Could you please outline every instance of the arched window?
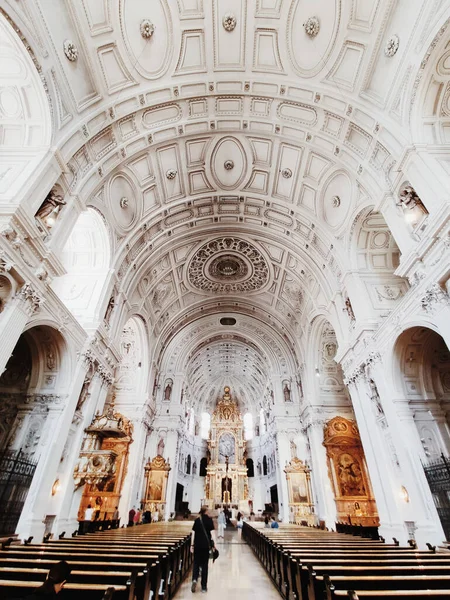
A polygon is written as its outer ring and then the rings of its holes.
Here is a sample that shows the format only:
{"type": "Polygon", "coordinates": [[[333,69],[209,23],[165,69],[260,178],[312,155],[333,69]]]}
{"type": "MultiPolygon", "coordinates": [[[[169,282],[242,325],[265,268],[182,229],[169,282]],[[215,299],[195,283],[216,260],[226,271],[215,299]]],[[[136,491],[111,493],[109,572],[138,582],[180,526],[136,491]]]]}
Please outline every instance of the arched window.
{"type": "Polygon", "coordinates": [[[202,413],[201,418],[201,435],[202,439],[207,439],[210,437],[209,436],[211,417],[209,413],[202,413]]]}
{"type": "Polygon", "coordinates": [[[187,457],[186,462],[186,474],[191,474],[191,457],[190,453],[187,457]]]}
{"type": "Polygon", "coordinates": [[[254,464],[253,459],[249,458],[246,460],[247,472],[247,476],[250,477],[254,477],[254,464]]]}
{"type": "Polygon", "coordinates": [[[200,462],[200,468],[199,475],[203,477],[205,477],[207,473],[206,469],[207,467],[207,458],[205,457],[203,457],[200,462]]]}
{"type": "Polygon", "coordinates": [[[267,467],[267,458],[264,454],[263,461],[263,475],[267,475],[268,470],[267,467]]]}
{"type": "Polygon", "coordinates": [[[244,430],[244,434],[245,440],[251,440],[253,437],[253,417],[251,413],[246,413],[243,418],[244,430]]]}

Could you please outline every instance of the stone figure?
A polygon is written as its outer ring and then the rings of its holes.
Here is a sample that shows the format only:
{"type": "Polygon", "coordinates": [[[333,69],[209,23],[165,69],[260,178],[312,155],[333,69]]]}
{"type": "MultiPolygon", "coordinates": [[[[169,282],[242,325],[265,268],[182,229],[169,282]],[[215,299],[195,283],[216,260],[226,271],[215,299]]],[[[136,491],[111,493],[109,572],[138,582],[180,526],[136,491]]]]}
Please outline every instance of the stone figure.
{"type": "Polygon", "coordinates": [[[164,456],[165,443],[163,437],[160,437],[157,448],[157,455],[162,456],[164,456]]]}
{"type": "Polygon", "coordinates": [[[345,300],[345,306],[346,310],[351,322],[353,322],[356,320],[355,317],[350,299],[347,297],[345,300]]]}
{"type": "Polygon", "coordinates": [[[423,213],[427,214],[428,212],[414,189],[411,185],[406,185],[400,192],[398,205],[407,210],[411,210],[417,207],[419,207],[423,213]]]}
{"type": "Polygon", "coordinates": [[[384,412],[383,408],[381,404],[380,397],[375,383],[373,379],[369,379],[369,384],[371,391],[370,397],[376,409],[377,413],[379,416],[383,416],[384,412]]]}
{"type": "Polygon", "coordinates": [[[57,188],[55,186],[49,193],[39,209],[38,210],[35,216],[38,218],[43,220],[50,215],[53,211],[58,212],[60,208],[66,204],[66,202],[63,198],[58,192],[57,188]],[[55,211],[56,208],[58,211],[55,211]]]}
{"type": "Polygon", "coordinates": [[[92,375],[87,374],[85,378],[82,386],[77,404],[76,409],[76,411],[80,411],[82,408],[84,404],[89,397],[90,396],[89,391],[90,384],[92,380],[92,375]]]}
{"type": "Polygon", "coordinates": [[[287,402],[291,402],[291,392],[289,388],[287,383],[286,382],[283,389],[284,401],[287,402]]]}
{"type": "Polygon", "coordinates": [[[115,306],[115,301],[114,296],[111,296],[107,307],[104,319],[108,324],[115,306]]]}
{"type": "Polygon", "coordinates": [[[197,464],[195,460],[194,461],[192,467],[192,474],[195,475],[197,474],[197,464]]]}
{"type": "Polygon", "coordinates": [[[169,381],[166,386],[164,390],[164,400],[166,401],[170,401],[172,390],[172,386],[170,381],[169,381]]]}
{"type": "Polygon", "coordinates": [[[48,345],[47,350],[47,368],[50,370],[54,370],[56,366],[56,359],[54,351],[52,345],[48,345]]]}
{"type": "Polygon", "coordinates": [[[262,469],[261,464],[261,463],[259,460],[257,463],[257,475],[260,476],[261,476],[262,469]]]}
{"type": "Polygon", "coordinates": [[[300,399],[301,398],[303,398],[303,389],[301,377],[298,375],[296,380],[297,382],[298,391],[300,399]]]}
{"type": "Polygon", "coordinates": [[[290,446],[291,458],[297,458],[297,446],[293,440],[290,441],[290,446]]]}

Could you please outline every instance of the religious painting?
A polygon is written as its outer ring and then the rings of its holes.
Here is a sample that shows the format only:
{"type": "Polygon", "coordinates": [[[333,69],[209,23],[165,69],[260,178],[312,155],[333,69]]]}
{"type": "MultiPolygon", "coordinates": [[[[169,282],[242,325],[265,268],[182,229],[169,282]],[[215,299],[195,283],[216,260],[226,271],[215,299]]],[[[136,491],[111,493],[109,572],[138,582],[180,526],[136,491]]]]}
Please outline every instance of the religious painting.
{"type": "Polygon", "coordinates": [[[376,504],[371,487],[365,460],[364,452],[356,423],[343,417],[335,417],[326,424],[324,431],[324,445],[327,451],[328,468],[336,503],[338,521],[369,526],[377,526],[379,522],[376,504]]]}
{"type": "Polygon", "coordinates": [[[342,496],[362,496],[366,495],[366,491],[363,479],[361,468],[357,459],[348,452],[344,452],[339,456],[337,463],[337,472],[342,496]]]}
{"type": "Polygon", "coordinates": [[[228,457],[229,464],[235,464],[236,460],[235,453],[235,438],[231,433],[227,432],[220,437],[219,444],[219,462],[224,463],[226,462],[226,457],[228,457]]]}
{"type": "Polygon", "coordinates": [[[290,514],[290,521],[298,523],[304,522],[310,525],[316,524],[316,518],[314,512],[314,507],[312,501],[312,497],[310,475],[310,469],[304,462],[294,456],[284,469],[288,486],[290,514]]]}
{"type": "Polygon", "coordinates": [[[152,501],[162,501],[162,494],[165,475],[163,471],[153,471],[150,473],[149,490],[149,494],[148,499],[152,501]]]}
{"type": "Polygon", "coordinates": [[[158,503],[160,509],[162,509],[166,500],[166,491],[168,476],[171,469],[169,462],[165,460],[162,456],[158,455],[151,461],[149,460],[145,467],[145,494],[142,503],[146,511],[151,504],[158,503]]]}
{"type": "Polygon", "coordinates": [[[297,504],[308,502],[307,486],[306,473],[291,473],[292,503],[297,504]]]}

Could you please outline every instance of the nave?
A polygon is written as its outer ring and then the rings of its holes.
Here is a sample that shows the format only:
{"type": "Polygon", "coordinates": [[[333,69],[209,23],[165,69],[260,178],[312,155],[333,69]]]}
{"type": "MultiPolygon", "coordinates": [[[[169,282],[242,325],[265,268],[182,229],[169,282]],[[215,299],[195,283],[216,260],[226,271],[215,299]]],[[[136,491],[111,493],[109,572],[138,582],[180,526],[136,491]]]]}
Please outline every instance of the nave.
{"type": "MultiPolygon", "coordinates": [[[[210,561],[207,597],[229,600],[239,597],[245,600],[260,598],[271,600],[281,597],[288,600],[331,600],[342,598],[374,600],[378,598],[450,598],[450,552],[430,544],[427,551],[419,550],[413,540],[404,548],[395,538],[390,543],[374,533],[374,539],[294,525],[281,525],[279,529],[265,529],[262,523],[244,523],[242,534],[234,529],[225,531],[225,539],[217,544],[221,555],[213,565],[210,561]]],[[[192,521],[176,521],[100,532],[40,543],[3,542],[0,552],[0,599],[24,598],[45,581],[48,571],[61,560],[66,560],[71,570],[60,596],[60,600],[78,600],[81,593],[84,600],[181,600],[194,597],[191,591],[192,556],[190,549],[192,521]]]]}

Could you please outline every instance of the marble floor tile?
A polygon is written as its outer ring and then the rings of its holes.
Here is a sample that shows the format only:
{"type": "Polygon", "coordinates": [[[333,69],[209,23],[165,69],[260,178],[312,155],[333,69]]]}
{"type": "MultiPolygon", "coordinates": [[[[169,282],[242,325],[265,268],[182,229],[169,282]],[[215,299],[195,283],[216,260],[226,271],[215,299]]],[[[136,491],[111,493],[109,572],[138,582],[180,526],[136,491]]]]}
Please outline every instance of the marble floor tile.
{"type": "Polygon", "coordinates": [[[217,547],[220,553],[219,559],[213,564],[210,560],[208,583],[208,592],[204,595],[200,590],[200,580],[195,595],[191,591],[191,574],[188,575],[175,597],[175,600],[193,599],[197,596],[222,600],[279,600],[281,596],[247,544],[241,542],[236,532],[226,531],[224,542],[219,541],[217,547]]]}

